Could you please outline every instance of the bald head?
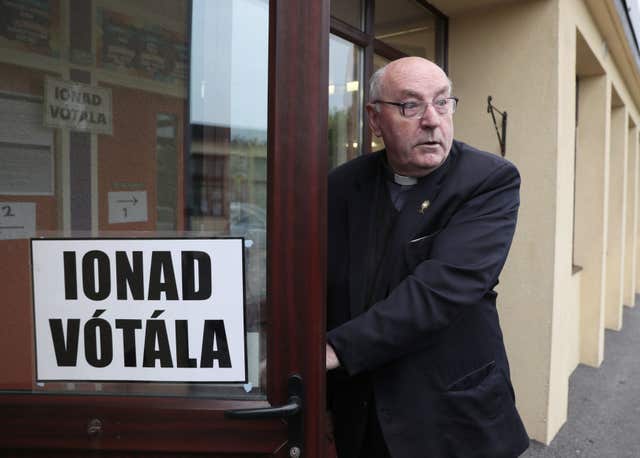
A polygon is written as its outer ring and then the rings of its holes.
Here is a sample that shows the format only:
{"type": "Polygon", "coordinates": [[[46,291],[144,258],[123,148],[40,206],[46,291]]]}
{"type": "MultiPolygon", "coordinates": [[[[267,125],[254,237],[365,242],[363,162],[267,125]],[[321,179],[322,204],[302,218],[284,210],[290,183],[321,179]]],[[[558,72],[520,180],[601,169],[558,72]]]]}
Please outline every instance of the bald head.
{"type": "Polygon", "coordinates": [[[393,61],[375,73],[372,77],[370,91],[370,102],[367,106],[368,122],[373,133],[384,140],[387,161],[394,171],[399,174],[409,176],[424,176],[436,169],[445,161],[452,146],[453,138],[453,121],[452,117],[457,99],[451,97],[451,83],[444,71],[431,61],[418,57],[408,57],[393,61]],[[406,106],[413,108],[412,114],[406,115],[406,106]],[[416,113],[416,109],[423,110],[416,113]]]}
{"type": "Polygon", "coordinates": [[[421,75],[436,80],[443,80],[447,82],[449,86],[449,95],[451,92],[452,84],[443,70],[438,65],[427,59],[415,56],[411,56],[395,60],[378,69],[372,76],[370,80],[369,101],[384,99],[385,95],[384,89],[390,82],[394,81],[399,77],[415,75],[421,75]]]}

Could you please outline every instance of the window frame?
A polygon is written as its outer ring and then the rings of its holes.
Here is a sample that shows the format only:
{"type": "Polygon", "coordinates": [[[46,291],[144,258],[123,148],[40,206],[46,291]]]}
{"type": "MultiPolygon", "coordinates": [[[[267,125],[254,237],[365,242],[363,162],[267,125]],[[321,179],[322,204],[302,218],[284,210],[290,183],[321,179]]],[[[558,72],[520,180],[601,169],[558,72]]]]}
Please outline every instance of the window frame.
{"type": "MultiPolygon", "coordinates": [[[[362,0],[364,20],[364,31],[357,28],[331,15],[330,20],[330,33],[348,41],[363,49],[363,107],[369,103],[368,87],[367,83],[373,72],[373,56],[377,54],[387,59],[392,60],[407,56],[407,54],[375,38],[375,0],[362,0]]],[[[435,16],[436,25],[435,62],[443,68],[446,73],[448,69],[448,17],[443,13],[425,0],[413,0],[419,5],[435,16]]],[[[361,154],[371,153],[371,132],[368,126],[368,117],[365,109],[363,110],[361,139],[362,147],[361,154]]]]}

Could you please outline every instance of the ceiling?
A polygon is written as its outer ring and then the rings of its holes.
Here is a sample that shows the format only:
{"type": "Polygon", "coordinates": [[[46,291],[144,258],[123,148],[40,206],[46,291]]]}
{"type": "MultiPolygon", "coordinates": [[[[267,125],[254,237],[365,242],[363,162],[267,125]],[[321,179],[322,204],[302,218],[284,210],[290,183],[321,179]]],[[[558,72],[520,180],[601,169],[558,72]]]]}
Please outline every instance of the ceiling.
{"type": "Polygon", "coordinates": [[[447,16],[452,17],[476,10],[496,5],[529,1],[530,0],[428,0],[429,3],[438,9],[447,16]]]}

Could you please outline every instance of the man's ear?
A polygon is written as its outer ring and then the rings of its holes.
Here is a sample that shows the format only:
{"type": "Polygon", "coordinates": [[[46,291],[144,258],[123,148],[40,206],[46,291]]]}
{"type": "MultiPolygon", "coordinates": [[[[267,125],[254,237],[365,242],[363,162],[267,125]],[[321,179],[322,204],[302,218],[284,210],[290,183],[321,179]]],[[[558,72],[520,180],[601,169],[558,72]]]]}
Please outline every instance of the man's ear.
{"type": "Polygon", "coordinates": [[[370,103],[366,105],[368,117],[368,123],[371,130],[377,137],[381,137],[382,133],[380,127],[380,113],[376,110],[376,106],[370,103]]]}

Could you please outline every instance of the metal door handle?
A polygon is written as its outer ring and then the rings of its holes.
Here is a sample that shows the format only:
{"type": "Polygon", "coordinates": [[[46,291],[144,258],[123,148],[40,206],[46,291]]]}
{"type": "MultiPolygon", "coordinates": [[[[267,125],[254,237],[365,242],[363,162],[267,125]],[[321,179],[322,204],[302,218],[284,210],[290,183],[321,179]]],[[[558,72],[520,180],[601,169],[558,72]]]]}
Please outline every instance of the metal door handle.
{"type": "Polygon", "coordinates": [[[287,404],[275,407],[242,409],[228,410],[224,412],[225,417],[231,419],[253,419],[286,418],[288,426],[288,436],[289,456],[297,458],[302,457],[303,445],[303,387],[301,375],[295,374],[289,377],[288,382],[288,399],[287,404]]]}
{"type": "Polygon", "coordinates": [[[243,409],[229,410],[225,411],[225,417],[235,419],[250,419],[273,418],[284,418],[293,416],[301,412],[302,408],[302,399],[298,396],[290,396],[287,403],[281,406],[276,407],[243,409]]]}

